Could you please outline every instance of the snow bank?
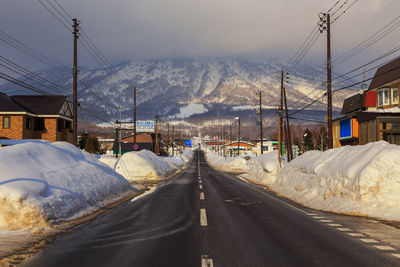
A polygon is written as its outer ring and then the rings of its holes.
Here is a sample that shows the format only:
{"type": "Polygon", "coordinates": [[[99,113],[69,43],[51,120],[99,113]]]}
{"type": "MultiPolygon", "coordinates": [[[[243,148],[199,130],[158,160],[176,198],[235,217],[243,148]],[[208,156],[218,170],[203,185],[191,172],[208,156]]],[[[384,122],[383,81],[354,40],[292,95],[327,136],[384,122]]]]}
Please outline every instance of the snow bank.
{"type": "Polygon", "coordinates": [[[243,160],[236,158],[237,163],[232,159],[228,159],[212,154],[207,154],[207,161],[214,168],[224,171],[232,171],[235,165],[246,171],[242,176],[247,179],[267,186],[274,191],[303,205],[316,209],[352,215],[360,215],[392,220],[400,220],[400,146],[388,144],[387,142],[382,141],[360,146],[347,146],[326,151],[309,151],[298,157],[289,163],[283,162],[282,168],[278,168],[276,152],[270,152],[258,157],[250,159],[245,168],[243,160]]]}
{"type": "Polygon", "coordinates": [[[370,216],[393,220],[400,220],[400,146],[390,144],[380,141],[361,146],[347,146],[322,152],[318,151],[310,151],[295,159],[279,172],[275,184],[270,185],[273,189],[296,201],[313,208],[342,213],[370,216]]]}
{"type": "Polygon", "coordinates": [[[241,173],[246,172],[248,171],[247,162],[245,158],[242,155],[238,157],[227,157],[225,158],[221,156],[211,153],[207,153],[206,155],[206,159],[209,165],[215,169],[226,172],[241,173]]]}
{"type": "Polygon", "coordinates": [[[63,142],[50,143],[46,142],[26,143],[0,148],[0,229],[7,230],[27,229],[32,230],[51,227],[51,225],[77,218],[91,213],[106,205],[131,193],[135,190],[124,178],[100,162],[92,155],[76,148],[71,144],[63,142]]]}
{"type": "Polygon", "coordinates": [[[160,157],[148,150],[134,151],[123,154],[119,159],[111,157],[107,155],[103,155],[98,159],[116,171],[123,176],[129,181],[131,182],[147,180],[155,180],[164,179],[173,174],[184,169],[192,159],[194,152],[190,149],[186,149],[184,154],[173,157],[160,157]]]}
{"type": "MultiPolygon", "coordinates": [[[[251,158],[247,163],[248,172],[242,176],[257,183],[266,184],[270,184],[275,182],[277,173],[279,169],[279,164],[277,159],[278,157],[278,151],[272,151],[274,152],[269,152],[259,156],[251,158]]],[[[284,164],[284,160],[282,158],[282,165],[284,164]]]]}

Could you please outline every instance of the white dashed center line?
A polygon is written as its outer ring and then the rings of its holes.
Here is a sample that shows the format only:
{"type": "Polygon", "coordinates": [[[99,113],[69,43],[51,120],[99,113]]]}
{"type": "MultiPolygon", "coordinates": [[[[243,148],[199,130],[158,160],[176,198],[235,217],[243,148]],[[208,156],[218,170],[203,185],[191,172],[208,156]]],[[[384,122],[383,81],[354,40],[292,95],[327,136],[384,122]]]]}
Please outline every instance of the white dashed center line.
{"type": "Polygon", "coordinates": [[[335,223],[331,223],[327,225],[330,225],[328,226],[337,227],[342,227],[343,225],[335,223]]]}
{"type": "Polygon", "coordinates": [[[201,190],[203,188],[201,184],[200,183],[199,187],[201,190]]]}
{"type": "Polygon", "coordinates": [[[325,217],[315,216],[312,217],[315,219],[325,219],[325,217]]]}
{"type": "Polygon", "coordinates": [[[203,226],[207,226],[207,222],[206,211],[205,209],[200,209],[200,225],[203,226]]]}
{"type": "Polygon", "coordinates": [[[331,223],[334,221],[330,220],[320,220],[322,222],[327,223],[331,223]]]}
{"type": "Polygon", "coordinates": [[[213,260],[206,255],[202,255],[201,258],[201,263],[202,261],[201,267],[213,267],[213,260]]]}
{"type": "Polygon", "coordinates": [[[200,200],[204,200],[204,193],[202,191],[200,194],[200,200]]]}
{"type": "Polygon", "coordinates": [[[373,239],[365,239],[361,238],[360,240],[366,243],[378,243],[378,241],[373,239]]]}
{"type": "Polygon", "coordinates": [[[336,228],[341,231],[347,232],[354,231],[352,229],[348,228],[336,228]]]}
{"type": "Polygon", "coordinates": [[[357,237],[363,237],[364,235],[365,234],[357,233],[346,233],[350,235],[350,236],[357,237]]]}
{"type": "Polygon", "coordinates": [[[389,251],[390,250],[396,250],[394,248],[389,246],[385,246],[375,245],[375,247],[381,250],[389,251]]]}
{"type": "Polygon", "coordinates": [[[399,258],[400,258],[400,254],[392,254],[392,256],[399,258]]]}

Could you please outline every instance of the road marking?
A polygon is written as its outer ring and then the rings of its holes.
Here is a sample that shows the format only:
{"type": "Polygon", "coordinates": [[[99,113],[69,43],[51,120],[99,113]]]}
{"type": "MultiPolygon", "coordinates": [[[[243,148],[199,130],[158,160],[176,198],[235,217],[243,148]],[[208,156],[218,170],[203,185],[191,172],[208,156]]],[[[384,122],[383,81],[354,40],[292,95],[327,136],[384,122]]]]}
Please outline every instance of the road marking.
{"type": "Polygon", "coordinates": [[[200,200],[204,200],[205,198],[204,197],[204,193],[202,191],[200,194],[200,200]]]}
{"type": "Polygon", "coordinates": [[[392,254],[392,256],[399,258],[400,258],[400,254],[392,254]]]}
{"type": "Polygon", "coordinates": [[[203,188],[201,184],[200,183],[199,187],[201,190],[203,188]]]}
{"type": "Polygon", "coordinates": [[[213,267],[213,260],[206,255],[202,255],[201,257],[201,261],[202,263],[201,267],[213,267]]]}
{"type": "Polygon", "coordinates": [[[381,250],[386,250],[387,251],[392,250],[396,250],[392,247],[388,246],[383,246],[375,245],[375,247],[381,250]]]}
{"type": "Polygon", "coordinates": [[[313,216],[314,219],[325,219],[326,217],[317,216],[313,216]]]}
{"type": "Polygon", "coordinates": [[[364,235],[365,234],[357,233],[346,233],[350,235],[350,236],[357,237],[363,237],[364,235]]]}
{"type": "Polygon", "coordinates": [[[347,232],[352,231],[354,231],[352,229],[348,228],[337,228],[338,230],[347,232]]]}
{"type": "Polygon", "coordinates": [[[327,223],[331,223],[334,221],[330,220],[320,220],[322,222],[327,223]]]}
{"type": "Polygon", "coordinates": [[[366,243],[380,243],[376,240],[372,239],[359,239],[362,241],[366,243]]]}
{"type": "Polygon", "coordinates": [[[200,225],[203,226],[207,226],[207,222],[206,211],[205,209],[200,209],[200,225]]]}
{"type": "Polygon", "coordinates": [[[317,214],[311,213],[306,213],[306,215],[313,216],[317,216],[317,214]]]}
{"type": "Polygon", "coordinates": [[[327,224],[330,226],[335,227],[339,227],[343,226],[340,224],[334,223],[332,224],[327,224]]]}

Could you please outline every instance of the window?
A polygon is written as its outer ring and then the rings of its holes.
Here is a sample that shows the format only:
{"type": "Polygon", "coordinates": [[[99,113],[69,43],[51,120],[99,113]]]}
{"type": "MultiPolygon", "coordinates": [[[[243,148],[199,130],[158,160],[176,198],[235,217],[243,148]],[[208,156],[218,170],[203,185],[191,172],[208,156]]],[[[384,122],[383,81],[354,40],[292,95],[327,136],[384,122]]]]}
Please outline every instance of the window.
{"type": "Polygon", "coordinates": [[[389,105],[389,89],[383,89],[378,91],[378,106],[389,105]]]}
{"type": "Polygon", "coordinates": [[[35,118],[35,123],[34,130],[38,130],[41,131],[45,130],[45,127],[44,118],[35,118]]]}
{"type": "Polygon", "coordinates": [[[392,104],[398,104],[398,88],[392,88],[391,93],[392,91],[392,104]]]}
{"type": "Polygon", "coordinates": [[[32,119],[30,118],[26,118],[26,128],[27,130],[31,130],[32,128],[32,119]]]}
{"type": "Polygon", "coordinates": [[[5,129],[9,129],[10,127],[10,116],[3,116],[3,128],[5,129]]]}

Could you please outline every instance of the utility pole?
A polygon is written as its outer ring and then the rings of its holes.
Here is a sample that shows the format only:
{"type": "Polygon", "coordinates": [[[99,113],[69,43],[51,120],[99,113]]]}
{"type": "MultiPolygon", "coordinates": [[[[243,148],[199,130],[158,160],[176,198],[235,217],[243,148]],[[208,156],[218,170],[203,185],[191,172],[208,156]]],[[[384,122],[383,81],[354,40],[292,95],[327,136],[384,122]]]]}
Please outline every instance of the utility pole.
{"type": "Polygon", "coordinates": [[[158,155],[158,146],[159,148],[158,143],[158,123],[159,117],[160,116],[156,115],[155,120],[156,125],[155,126],[156,130],[155,128],[156,132],[155,139],[155,154],[158,155]]]}
{"type": "Polygon", "coordinates": [[[285,106],[286,120],[286,140],[287,146],[286,144],[287,150],[287,154],[288,162],[293,159],[293,154],[291,141],[291,137],[289,120],[287,104],[286,93],[285,87],[283,85],[283,93],[285,106]]]}
{"type": "Polygon", "coordinates": [[[167,123],[167,152],[169,155],[169,140],[170,142],[169,137],[169,123],[167,123]]]}
{"type": "Polygon", "coordinates": [[[174,126],[173,124],[172,131],[172,140],[171,144],[172,150],[172,156],[174,156],[174,126]]]}
{"type": "Polygon", "coordinates": [[[326,30],[327,34],[327,100],[328,104],[327,102],[328,132],[328,136],[329,140],[328,143],[328,147],[329,149],[333,147],[332,124],[332,94],[331,87],[332,83],[331,68],[331,40],[330,23],[331,25],[330,18],[330,14],[328,13],[322,13],[322,16],[320,16],[320,20],[319,24],[321,33],[326,30]]]}
{"type": "Polygon", "coordinates": [[[119,134],[118,132],[119,146],[119,156],[123,155],[122,154],[121,147],[121,138],[122,140],[121,131],[122,115],[122,110],[123,106],[122,105],[118,105],[117,108],[119,109],[120,115],[119,126],[118,130],[119,134]]]}
{"type": "Polygon", "coordinates": [[[136,137],[137,133],[136,132],[136,94],[137,90],[135,85],[134,90],[134,144],[135,146],[137,141],[136,137]]]}
{"type": "Polygon", "coordinates": [[[238,121],[238,143],[237,147],[238,151],[238,157],[240,154],[240,117],[237,117],[238,121]]]}
{"type": "Polygon", "coordinates": [[[283,71],[281,71],[281,94],[280,105],[278,108],[278,148],[278,160],[279,164],[281,164],[282,146],[282,116],[283,98],[283,86],[284,88],[283,81],[284,81],[283,76],[283,71]]]}
{"type": "Polygon", "coordinates": [[[77,104],[78,106],[77,99],[77,80],[78,76],[77,63],[77,41],[79,37],[78,35],[79,29],[79,23],[78,21],[75,17],[73,20],[73,33],[74,39],[73,46],[74,44],[73,53],[73,143],[76,147],[77,145],[77,126],[78,128],[77,119],[77,104]]]}
{"type": "Polygon", "coordinates": [[[262,107],[262,93],[260,90],[259,95],[259,102],[260,108],[259,112],[260,120],[260,138],[261,152],[259,153],[263,154],[263,124],[262,107]]]}
{"type": "Polygon", "coordinates": [[[229,139],[230,145],[230,155],[232,158],[232,149],[233,151],[232,147],[233,149],[232,144],[232,124],[230,124],[230,135],[229,139]]]}

